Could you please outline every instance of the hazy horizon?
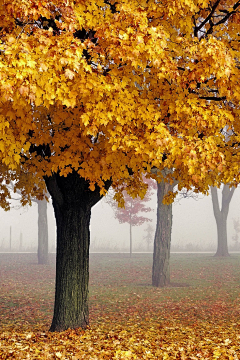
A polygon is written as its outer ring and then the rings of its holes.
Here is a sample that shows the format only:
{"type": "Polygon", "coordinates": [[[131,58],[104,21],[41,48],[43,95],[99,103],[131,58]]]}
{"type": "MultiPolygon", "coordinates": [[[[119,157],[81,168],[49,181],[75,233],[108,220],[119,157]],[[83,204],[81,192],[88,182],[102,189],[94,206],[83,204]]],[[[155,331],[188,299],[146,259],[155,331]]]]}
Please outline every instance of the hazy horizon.
{"type": "MultiPolygon", "coordinates": [[[[217,244],[217,230],[212,207],[211,196],[204,196],[200,194],[197,201],[191,198],[178,200],[173,205],[172,247],[183,247],[190,243],[194,246],[198,245],[201,248],[211,246],[216,248],[217,244]]],[[[22,241],[23,247],[36,247],[38,234],[37,223],[37,204],[33,203],[32,207],[22,207],[18,209],[12,208],[8,213],[1,209],[0,226],[0,247],[9,247],[10,235],[10,227],[11,225],[12,248],[18,249],[20,244],[20,235],[22,232],[22,241]]],[[[114,217],[114,213],[111,207],[102,199],[98,204],[93,207],[90,227],[92,247],[109,247],[118,249],[129,248],[129,224],[120,224],[114,217]]],[[[157,200],[155,191],[150,202],[147,204],[154,210],[150,213],[144,215],[151,218],[153,222],[133,227],[133,251],[139,248],[146,248],[146,241],[142,239],[146,234],[144,230],[148,224],[152,224],[154,231],[156,226],[156,204],[157,200]]],[[[233,222],[233,218],[240,218],[240,206],[239,202],[240,194],[240,189],[236,189],[230,204],[228,219],[228,241],[229,245],[234,243],[232,237],[234,233],[233,222]]],[[[49,250],[53,249],[56,237],[55,220],[51,201],[49,201],[48,208],[49,244],[49,250]]],[[[13,200],[13,205],[18,207],[18,203],[13,200]]]]}

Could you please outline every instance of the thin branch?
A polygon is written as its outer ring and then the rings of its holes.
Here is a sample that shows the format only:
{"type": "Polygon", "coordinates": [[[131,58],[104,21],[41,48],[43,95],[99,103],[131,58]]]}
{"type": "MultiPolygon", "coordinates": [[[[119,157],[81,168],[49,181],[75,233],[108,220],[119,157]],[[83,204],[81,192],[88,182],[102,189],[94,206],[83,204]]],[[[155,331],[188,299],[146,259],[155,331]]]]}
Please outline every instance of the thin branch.
{"type": "Polygon", "coordinates": [[[230,12],[227,12],[226,16],[221,20],[215,24],[213,25],[216,26],[226,22],[232,14],[236,13],[236,9],[240,6],[240,1],[237,1],[237,2],[233,7],[234,10],[230,12]]]}
{"type": "Polygon", "coordinates": [[[206,18],[199,26],[195,27],[194,32],[194,36],[198,37],[197,36],[197,34],[200,29],[201,31],[202,26],[203,28],[205,24],[210,20],[219,4],[221,0],[217,0],[215,4],[214,4],[210,13],[206,18]]]}
{"type": "Polygon", "coordinates": [[[226,96],[220,97],[212,97],[208,96],[210,97],[206,96],[198,97],[201,99],[210,100],[217,101],[221,101],[226,100],[226,96]]]}

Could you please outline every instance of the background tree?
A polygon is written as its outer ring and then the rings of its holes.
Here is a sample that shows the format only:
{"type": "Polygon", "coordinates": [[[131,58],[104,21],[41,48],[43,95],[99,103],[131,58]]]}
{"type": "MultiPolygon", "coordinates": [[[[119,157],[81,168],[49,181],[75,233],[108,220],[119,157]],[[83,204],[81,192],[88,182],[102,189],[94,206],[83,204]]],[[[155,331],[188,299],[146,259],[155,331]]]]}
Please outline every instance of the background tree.
{"type": "Polygon", "coordinates": [[[48,201],[45,199],[40,200],[36,199],[38,210],[38,249],[37,253],[38,255],[38,264],[48,264],[48,224],[47,209],[48,201]]]}
{"type": "Polygon", "coordinates": [[[240,222],[239,218],[237,219],[233,219],[233,221],[235,233],[232,237],[233,241],[234,239],[235,245],[235,249],[239,249],[239,240],[240,226],[240,222]]]}
{"type": "Polygon", "coordinates": [[[108,197],[107,203],[113,208],[115,217],[119,222],[120,224],[127,223],[129,224],[129,228],[130,250],[130,258],[132,255],[132,226],[139,226],[143,224],[152,220],[142,214],[147,213],[152,211],[152,208],[146,205],[151,199],[152,194],[152,190],[155,186],[155,182],[150,179],[145,179],[145,181],[148,185],[148,189],[143,199],[139,197],[133,198],[125,192],[123,192],[124,203],[124,207],[119,207],[117,202],[112,198],[108,197]]]}
{"type": "MultiPolygon", "coordinates": [[[[158,214],[157,227],[155,236],[154,247],[152,282],[154,286],[164,286],[170,283],[169,266],[172,217],[172,212],[171,205],[167,208],[161,205],[162,197],[158,198],[158,214]],[[164,216],[164,209],[168,212],[168,216],[164,216]],[[161,212],[162,216],[158,217],[161,212]],[[159,225],[159,217],[161,223],[159,225]]],[[[237,14],[239,15],[237,10],[240,5],[240,2],[229,2],[228,5],[231,3],[232,8],[228,9],[223,9],[224,3],[221,0],[217,1],[208,1],[207,12],[198,17],[196,12],[193,19],[192,36],[199,42],[210,39],[208,37],[216,35],[216,33],[222,25],[228,23],[229,19],[237,14]]],[[[210,85],[209,89],[215,96],[207,96],[204,93],[200,98],[208,99],[212,105],[215,102],[221,102],[220,109],[223,103],[228,109],[233,107],[232,98],[227,101],[227,97],[222,96],[220,88],[218,86],[218,79],[211,75],[205,78],[206,82],[210,85]]],[[[227,143],[232,143],[232,135],[237,133],[233,132],[237,127],[233,127],[228,125],[219,130],[227,143]]],[[[226,253],[226,249],[224,250],[224,225],[218,222],[218,239],[220,240],[222,251],[219,247],[216,255],[226,253]],[[220,227],[223,232],[220,234],[220,227]]],[[[189,87],[185,90],[190,99],[192,93],[196,93],[201,86],[200,83],[192,86],[191,81],[192,74],[195,80],[195,74],[191,73],[190,78],[189,87]]],[[[191,151],[186,155],[194,160],[196,153],[191,151]]],[[[164,193],[164,182],[162,188],[158,187],[158,194],[164,193]]],[[[199,64],[199,59],[193,57],[191,61],[199,64]]],[[[197,177],[193,175],[197,183],[201,178],[200,173],[197,177]]],[[[179,70],[184,71],[186,70],[185,66],[179,66],[179,70]]],[[[181,58],[181,65],[184,64],[184,54],[181,58]]],[[[220,163],[217,169],[222,170],[223,165],[220,163]]],[[[178,41],[186,39],[186,33],[178,41]]],[[[167,188],[172,194],[173,187],[167,188]]],[[[198,133],[200,138],[205,135],[202,133],[198,133]]],[[[235,60],[238,65],[239,60],[236,56],[235,60]]],[[[180,182],[179,191],[183,188],[180,182]]],[[[168,116],[172,113],[170,110],[168,116]]],[[[198,2],[197,6],[201,6],[198,2]]],[[[187,191],[191,189],[187,187],[187,191]]],[[[214,39],[211,37],[211,42],[214,39]]],[[[211,185],[212,181],[208,183],[211,185]]]]}
{"type": "Polygon", "coordinates": [[[150,247],[151,243],[152,244],[154,237],[154,229],[152,225],[150,224],[148,224],[145,230],[144,230],[146,234],[143,238],[146,242],[147,244],[147,251],[149,251],[150,247]]]}
{"type": "MultiPolygon", "coordinates": [[[[39,198],[36,196],[32,196],[29,203],[35,202],[37,204],[38,214],[38,248],[37,252],[38,258],[38,265],[48,264],[48,229],[47,206],[47,198],[49,198],[49,194],[45,192],[44,196],[39,198]]],[[[23,206],[27,204],[28,200],[23,198],[24,196],[19,189],[15,187],[15,183],[13,181],[6,185],[10,192],[14,192],[18,194],[18,198],[12,197],[12,199],[19,201],[23,206]]]]}
{"type": "MultiPolygon", "coordinates": [[[[174,187],[177,183],[176,181],[171,184],[170,182],[168,183],[163,180],[161,183],[158,183],[157,198],[157,225],[154,240],[153,264],[152,271],[152,285],[158,287],[164,287],[170,284],[170,259],[171,241],[172,223],[173,219],[172,212],[172,203],[164,203],[164,199],[168,196],[172,194],[174,187]]],[[[191,198],[197,200],[199,196],[195,189],[189,189],[183,188],[178,191],[178,201],[187,198],[191,198]]],[[[164,170],[165,177],[169,171],[164,170]]]]}
{"type": "Polygon", "coordinates": [[[225,184],[222,190],[222,205],[220,210],[217,188],[215,187],[211,187],[211,192],[213,208],[214,216],[216,221],[217,227],[217,251],[215,256],[229,256],[227,240],[227,219],[229,210],[229,206],[233,196],[235,189],[235,187],[230,188],[229,185],[225,184]]]}
{"type": "Polygon", "coordinates": [[[174,185],[164,181],[164,180],[157,184],[157,223],[154,241],[153,263],[152,272],[152,285],[156,287],[163,287],[169,285],[170,281],[170,249],[171,243],[172,221],[172,203],[168,204],[163,203],[164,198],[168,193],[173,191],[174,185]]]}
{"type": "MultiPolygon", "coordinates": [[[[179,189],[195,187],[196,191],[207,192],[210,185],[215,186],[225,183],[239,182],[240,138],[239,105],[239,35],[240,29],[239,2],[230,0],[176,2],[175,0],[151,1],[116,1],[93,0],[68,2],[62,0],[47,2],[14,0],[10,3],[3,3],[0,9],[0,138],[0,165],[5,170],[1,173],[3,206],[7,207],[5,185],[9,178],[15,178],[16,186],[29,197],[35,194],[36,189],[48,190],[52,198],[57,226],[57,254],[55,303],[51,331],[88,326],[89,225],[92,207],[104,196],[110,186],[116,189],[116,199],[123,204],[123,192],[126,188],[129,195],[143,197],[147,189],[141,177],[155,167],[160,175],[163,169],[175,169],[167,177],[167,183],[177,180],[179,189]],[[222,129],[229,127],[233,134],[226,140],[222,129]]],[[[177,192],[173,192],[166,200],[171,203],[177,192]]]]}

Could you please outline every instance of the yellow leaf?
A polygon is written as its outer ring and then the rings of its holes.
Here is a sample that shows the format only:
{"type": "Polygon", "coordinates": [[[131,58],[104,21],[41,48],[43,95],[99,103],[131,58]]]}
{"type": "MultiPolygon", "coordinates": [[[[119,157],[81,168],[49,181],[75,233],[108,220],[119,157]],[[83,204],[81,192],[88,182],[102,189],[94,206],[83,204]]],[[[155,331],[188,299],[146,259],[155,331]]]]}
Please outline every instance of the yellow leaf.
{"type": "Polygon", "coordinates": [[[65,72],[66,79],[67,78],[71,80],[74,78],[75,74],[72,70],[68,69],[66,69],[65,72]]]}

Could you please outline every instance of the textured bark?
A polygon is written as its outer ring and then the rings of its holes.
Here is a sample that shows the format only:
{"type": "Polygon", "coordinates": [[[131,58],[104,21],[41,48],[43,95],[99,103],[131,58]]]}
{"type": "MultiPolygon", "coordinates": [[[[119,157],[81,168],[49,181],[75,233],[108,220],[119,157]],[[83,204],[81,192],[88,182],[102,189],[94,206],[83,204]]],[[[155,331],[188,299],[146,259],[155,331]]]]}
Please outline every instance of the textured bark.
{"type": "Polygon", "coordinates": [[[48,229],[47,208],[47,200],[45,199],[43,200],[36,200],[36,201],[38,205],[38,264],[47,264],[48,262],[48,229]]]}
{"type": "Polygon", "coordinates": [[[173,190],[173,185],[166,183],[163,181],[156,186],[158,187],[157,192],[158,205],[157,212],[157,224],[154,241],[153,265],[152,272],[152,285],[158,287],[164,287],[170,283],[170,267],[169,263],[170,259],[171,232],[172,228],[172,204],[168,205],[165,205],[162,203],[164,195],[173,190]]]}
{"type": "Polygon", "coordinates": [[[217,188],[215,187],[211,187],[211,191],[213,208],[215,218],[217,226],[217,237],[218,241],[217,250],[215,256],[229,256],[227,238],[227,220],[229,209],[230,202],[232,198],[235,188],[230,189],[228,185],[224,185],[222,192],[222,207],[220,211],[220,209],[217,192],[217,188]]]}
{"type": "Polygon", "coordinates": [[[56,270],[56,278],[55,297],[54,314],[50,331],[62,331],[71,328],[86,328],[89,322],[88,307],[88,291],[89,269],[89,249],[90,235],[89,226],[92,206],[96,204],[101,198],[99,190],[90,191],[88,187],[89,183],[74,172],[65,177],[55,174],[51,177],[46,179],[46,183],[48,190],[52,197],[57,227],[57,247],[56,270]]]}

